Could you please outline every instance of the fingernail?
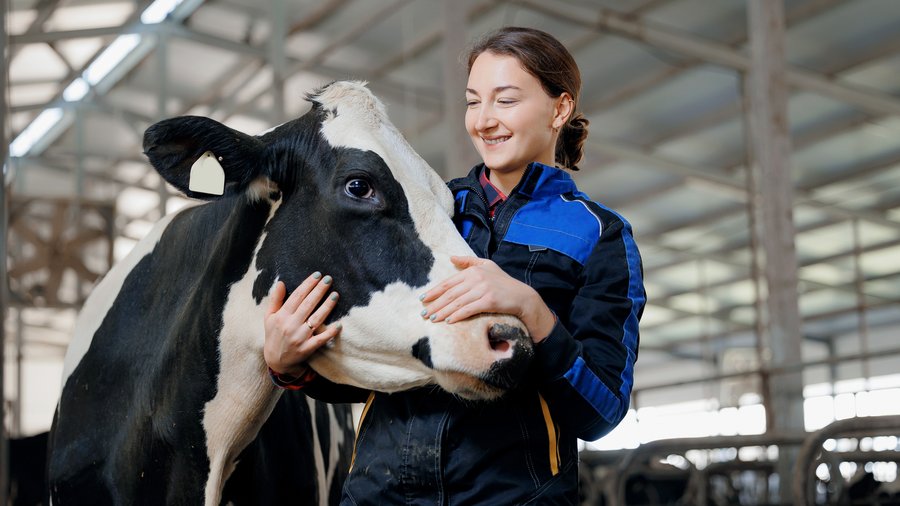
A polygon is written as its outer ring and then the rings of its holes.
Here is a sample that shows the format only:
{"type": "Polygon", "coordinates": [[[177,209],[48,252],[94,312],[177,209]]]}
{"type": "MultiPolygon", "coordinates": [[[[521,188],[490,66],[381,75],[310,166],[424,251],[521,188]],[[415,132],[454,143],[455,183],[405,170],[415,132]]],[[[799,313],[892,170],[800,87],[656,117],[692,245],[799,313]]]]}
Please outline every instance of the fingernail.
{"type": "Polygon", "coordinates": [[[335,325],[334,323],[334,328],[339,329],[343,328],[342,327],[342,323],[338,322],[335,325]]]}
{"type": "Polygon", "coordinates": [[[425,300],[426,294],[422,293],[424,294],[419,295],[418,299],[421,301],[425,300]]]}
{"type": "Polygon", "coordinates": [[[322,275],[321,272],[317,271],[312,274],[312,277],[317,280],[321,278],[322,275]]]}
{"type": "Polygon", "coordinates": [[[431,321],[435,321],[436,317],[436,314],[432,314],[429,318],[431,321]]]}
{"type": "Polygon", "coordinates": [[[423,317],[427,316],[428,311],[426,310],[428,309],[423,309],[420,314],[423,317]]]}
{"type": "Polygon", "coordinates": [[[333,301],[336,301],[338,298],[338,293],[336,292],[334,292],[330,294],[329,299],[333,301]]]}
{"type": "Polygon", "coordinates": [[[326,285],[327,285],[331,284],[332,280],[332,278],[329,274],[322,279],[322,282],[326,285]]]}

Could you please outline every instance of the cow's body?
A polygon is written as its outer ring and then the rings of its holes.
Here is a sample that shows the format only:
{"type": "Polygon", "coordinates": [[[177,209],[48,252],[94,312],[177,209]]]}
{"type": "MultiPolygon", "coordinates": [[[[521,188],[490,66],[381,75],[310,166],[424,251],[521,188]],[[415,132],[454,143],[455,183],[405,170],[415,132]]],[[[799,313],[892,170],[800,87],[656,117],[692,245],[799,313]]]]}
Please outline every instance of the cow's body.
{"type": "MultiPolygon", "coordinates": [[[[81,318],[79,324],[101,323],[92,335],[90,346],[68,378],[57,416],[70,423],[56,423],[52,441],[55,458],[51,460],[52,494],[56,504],[83,503],[144,504],[203,504],[209,476],[227,476],[231,470],[223,468],[254,438],[276,401],[284,405],[265,432],[277,443],[280,455],[248,448],[249,458],[241,460],[242,473],[272,476],[292,474],[291,480],[275,480],[271,493],[277,496],[284,487],[296,487],[304,493],[301,502],[318,505],[319,476],[324,479],[322,494],[328,497],[331,484],[339,484],[353,436],[348,406],[319,404],[315,409],[332,416],[311,418],[310,407],[302,393],[291,393],[281,399],[270,383],[261,360],[242,361],[242,352],[229,348],[230,338],[259,335],[259,329],[243,327],[261,323],[264,306],[250,306],[256,271],[249,270],[255,247],[271,210],[267,201],[252,201],[227,199],[188,209],[160,223],[142,245],[105,277],[98,290],[102,300],[92,297],[84,312],[90,315],[96,302],[114,300],[101,319],[81,318]],[[313,440],[312,419],[317,422],[315,431],[333,436],[337,442],[313,440]],[[109,285],[120,285],[117,297],[105,298],[109,285]],[[332,467],[316,469],[316,454],[324,453],[319,459],[332,467]],[[229,310],[242,313],[229,319],[229,310]]],[[[257,489],[241,487],[234,496],[247,495],[257,489]]],[[[209,489],[218,490],[222,482],[209,480],[209,489]]]]}
{"type": "Polygon", "coordinates": [[[336,501],[354,437],[347,406],[317,404],[279,391],[270,383],[262,356],[264,317],[275,282],[284,281],[290,291],[313,270],[334,274],[341,299],[329,319],[343,323],[342,335],[310,362],[319,373],[334,381],[388,392],[434,383],[466,398],[496,398],[524,369],[532,349],[518,321],[492,314],[451,325],[420,319],[418,293],[454,272],[449,255],[470,253],[449,219],[451,204],[448,190],[388,122],[380,103],[359,83],[334,83],[313,97],[313,111],[258,138],[244,135],[206,118],[179,118],[158,123],[145,135],[145,151],[164,178],[193,197],[186,180],[191,164],[209,149],[222,160],[227,183],[226,197],[167,216],[100,283],[82,310],[66,359],[62,393],[51,436],[50,481],[52,504],[165,504],[274,503],[325,504],[336,501]],[[512,346],[494,346],[500,338],[512,346]]]}

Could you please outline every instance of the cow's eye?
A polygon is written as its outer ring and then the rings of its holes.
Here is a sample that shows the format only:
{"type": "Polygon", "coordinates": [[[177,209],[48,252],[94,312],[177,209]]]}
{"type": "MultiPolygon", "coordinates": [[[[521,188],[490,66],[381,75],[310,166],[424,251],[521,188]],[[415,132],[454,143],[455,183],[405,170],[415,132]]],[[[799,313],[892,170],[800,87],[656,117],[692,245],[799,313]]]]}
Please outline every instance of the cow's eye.
{"type": "Polygon", "coordinates": [[[368,180],[358,178],[349,180],[345,185],[345,192],[349,195],[356,198],[365,199],[372,198],[374,195],[374,191],[368,180]]]}

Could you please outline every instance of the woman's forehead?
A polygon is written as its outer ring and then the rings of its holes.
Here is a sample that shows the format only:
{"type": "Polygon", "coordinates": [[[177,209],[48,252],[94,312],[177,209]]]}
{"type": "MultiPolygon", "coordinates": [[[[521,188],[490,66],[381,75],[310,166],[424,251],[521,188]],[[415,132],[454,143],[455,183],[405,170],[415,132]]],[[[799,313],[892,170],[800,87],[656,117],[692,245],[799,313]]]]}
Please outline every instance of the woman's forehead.
{"type": "Polygon", "coordinates": [[[484,52],[474,61],[468,77],[467,90],[479,94],[517,89],[525,91],[540,87],[540,82],[532,75],[526,71],[519,60],[513,56],[484,52]]]}

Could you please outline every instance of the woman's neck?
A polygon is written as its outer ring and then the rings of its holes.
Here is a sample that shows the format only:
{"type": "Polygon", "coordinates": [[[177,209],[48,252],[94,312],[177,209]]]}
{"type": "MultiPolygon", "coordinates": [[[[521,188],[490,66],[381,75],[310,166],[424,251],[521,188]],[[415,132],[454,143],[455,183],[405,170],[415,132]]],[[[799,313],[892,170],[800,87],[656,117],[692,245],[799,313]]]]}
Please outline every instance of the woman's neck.
{"type": "Polygon", "coordinates": [[[523,176],[527,168],[527,166],[519,170],[508,172],[489,171],[489,181],[506,195],[509,195],[518,184],[523,176]]]}

